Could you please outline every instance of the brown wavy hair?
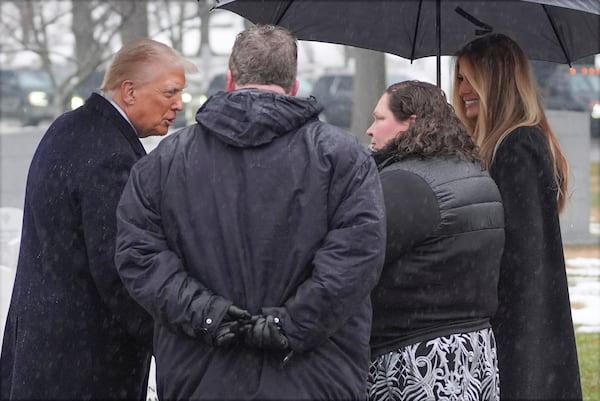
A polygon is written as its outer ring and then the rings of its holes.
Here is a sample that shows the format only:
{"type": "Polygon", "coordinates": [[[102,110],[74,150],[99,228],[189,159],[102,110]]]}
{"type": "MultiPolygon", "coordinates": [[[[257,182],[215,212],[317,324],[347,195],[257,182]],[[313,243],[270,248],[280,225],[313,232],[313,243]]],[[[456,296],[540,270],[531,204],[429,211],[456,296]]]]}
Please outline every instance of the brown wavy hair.
{"type": "Polygon", "coordinates": [[[490,34],[473,40],[455,54],[455,64],[453,94],[452,98],[457,114],[469,129],[481,149],[482,160],[485,167],[489,169],[493,162],[496,151],[504,139],[518,127],[529,126],[539,127],[547,138],[554,163],[554,175],[558,191],[558,202],[559,212],[564,209],[568,193],[569,165],[556,136],[548,122],[528,58],[515,41],[503,34],[490,34]],[[467,79],[479,97],[479,112],[477,118],[469,119],[466,115],[466,109],[459,94],[460,76],[467,79]],[[466,76],[464,72],[459,71],[458,60],[468,62],[472,70],[472,76],[466,76]]]}
{"type": "Polygon", "coordinates": [[[414,123],[405,131],[392,140],[382,151],[386,153],[393,153],[393,160],[400,160],[410,158],[455,157],[474,162],[480,162],[478,148],[464,125],[456,115],[452,106],[448,102],[444,92],[436,86],[426,82],[412,80],[395,83],[388,87],[385,92],[389,95],[389,107],[395,118],[400,121],[404,121],[412,115],[416,116],[414,123]]]}

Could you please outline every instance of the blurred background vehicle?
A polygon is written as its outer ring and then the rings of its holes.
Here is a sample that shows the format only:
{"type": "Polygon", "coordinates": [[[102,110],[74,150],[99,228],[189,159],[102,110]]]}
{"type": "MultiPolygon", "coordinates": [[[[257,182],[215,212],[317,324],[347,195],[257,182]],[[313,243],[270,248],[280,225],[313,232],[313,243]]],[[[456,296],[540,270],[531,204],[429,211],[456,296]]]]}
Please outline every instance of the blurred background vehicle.
{"type": "Polygon", "coordinates": [[[16,119],[21,126],[36,125],[43,121],[55,119],[57,111],[53,103],[53,88],[50,75],[46,71],[39,69],[31,69],[19,68],[17,69],[4,69],[0,70],[0,119],[16,119]]]}
{"type": "MultiPolygon", "coordinates": [[[[354,76],[349,73],[340,72],[336,73],[327,73],[320,76],[315,83],[311,93],[324,108],[320,116],[322,120],[334,125],[349,129],[352,121],[352,112],[353,100],[352,102],[354,76]]],[[[390,74],[386,76],[386,87],[394,83],[412,79],[404,74],[390,74]]]]}
{"type": "Polygon", "coordinates": [[[219,73],[214,76],[211,80],[208,86],[206,93],[205,100],[219,91],[222,91],[226,89],[226,73],[219,73]]]}
{"type": "Polygon", "coordinates": [[[195,124],[195,115],[199,108],[207,99],[211,95],[220,90],[225,90],[225,74],[218,74],[213,76],[207,87],[205,81],[199,80],[195,77],[187,77],[187,85],[182,96],[182,99],[184,103],[184,112],[178,114],[175,127],[182,127],[177,123],[184,118],[187,124],[195,124]]]}
{"type": "MultiPolygon", "coordinates": [[[[207,98],[213,95],[219,91],[224,91],[226,88],[226,73],[221,73],[214,75],[212,79],[211,79],[207,88],[205,97],[207,98]]],[[[312,91],[313,85],[306,77],[298,76],[299,84],[299,89],[297,95],[299,97],[309,97],[312,91]]]]}
{"type": "Polygon", "coordinates": [[[301,97],[307,97],[311,95],[313,90],[314,85],[313,84],[310,80],[304,77],[300,76],[298,76],[299,86],[298,92],[297,92],[296,96],[301,97]]]}
{"type": "MultiPolygon", "coordinates": [[[[195,124],[195,116],[198,109],[211,96],[220,91],[225,91],[227,84],[227,73],[219,73],[214,75],[210,80],[204,91],[198,89],[200,85],[192,81],[188,83],[188,88],[186,88],[187,96],[184,92],[184,103],[186,103],[186,116],[188,123],[195,124]]],[[[296,96],[303,97],[309,97],[313,88],[313,84],[308,78],[299,76],[297,80],[301,82],[296,96]]]]}
{"type": "Polygon", "coordinates": [[[595,67],[593,57],[574,63],[571,69],[568,65],[539,61],[532,61],[533,70],[536,77],[544,105],[548,110],[557,110],[580,111],[590,114],[590,136],[600,138],[600,68],[595,67]]]}
{"type": "Polygon", "coordinates": [[[327,122],[340,127],[349,128],[351,123],[352,107],[353,74],[345,73],[332,73],[321,75],[316,81],[311,93],[324,108],[321,114],[321,119],[327,122]]]}
{"type": "Polygon", "coordinates": [[[75,109],[79,107],[84,104],[85,100],[90,96],[93,91],[98,91],[103,81],[105,70],[95,70],[90,76],[74,89],[70,99],[70,105],[71,109],[75,109]]]}

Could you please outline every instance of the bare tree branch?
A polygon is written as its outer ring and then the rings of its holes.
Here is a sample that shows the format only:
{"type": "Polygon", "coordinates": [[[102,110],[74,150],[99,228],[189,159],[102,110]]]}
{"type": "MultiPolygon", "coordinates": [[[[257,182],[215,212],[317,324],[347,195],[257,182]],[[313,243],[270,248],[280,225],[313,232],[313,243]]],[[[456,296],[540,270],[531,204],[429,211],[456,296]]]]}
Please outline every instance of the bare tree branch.
{"type": "Polygon", "coordinates": [[[0,59],[3,63],[37,65],[46,70],[51,76],[55,91],[55,100],[60,107],[66,108],[73,90],[112,57],[114,50],[120,47],[123,41],[142,36],[154,37],[167,35],[172,45],[183,53],[184,39],[191,32],[197,36],[202,22],[203,28],[201,37],[202,43],[208,43],[208,18],[204,21],[202,16],[207,15],[213,0],[115,0],[0,0],[0,59]],[[149,26],[154,27],[149,33],[149,26]]]}

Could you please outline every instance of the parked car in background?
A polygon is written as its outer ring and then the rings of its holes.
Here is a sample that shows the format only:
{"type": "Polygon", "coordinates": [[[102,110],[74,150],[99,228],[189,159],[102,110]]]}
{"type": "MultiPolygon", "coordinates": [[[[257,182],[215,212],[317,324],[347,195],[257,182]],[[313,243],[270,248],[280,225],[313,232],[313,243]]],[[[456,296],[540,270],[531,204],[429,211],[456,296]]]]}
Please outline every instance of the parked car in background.
{"type": "Polygon", "coordinates": [[[53,102],[53,85],[49,74],[45,71],[40,69],[18,68],[12,69],[4,69],[0,70],[0,119],[16,119],[22,126],[31,125],[36,125],[42,121],[52,120],[58,115],[58,111],[53,102]]]}
{"type": "Polygon", "coordinates": [[[206,93],[205,100],[219,91],[222,91],[226,89],[226,75],[225,73],[221,73],[216,75],[210,80],[206,93]]]}
{"type": "MultiPolygon", "coordinates": [[[[184,93],[184,101],[187,105],[186,108],[187,110],[186,115],[189,123],[195,123],[195,114],[199,107],[211,96],[220,91],[226,91],[226,73],[218,73],[211,78],[205,92],[195,90],[190,87],[186,88],[187,96],[186,100],[186,93],[184,93]]],[[[303,77],[298,77],[300,84],[299,90],[297,96],[309,97],[311,93],[313,85],[309,80],[303,77]]]]}
{"type": "Polygon", "coordinates": [[[311,93],[324,108],[321,114],[321,119],[331,124],[349,129],[351,123],[352,107],[353,79],[353,75],[345,73],[333,73],[323,75],[318,78],[311,93]]]}
{"type": "Polygon", "coordinates": [[[85,100],[90,96],[93,91],[98,91],[102,83],[104,78],[105,72],[104,70],[96,70],[85,80],[78,85],[74,90],[71,96],[70,105],[71,109],[75,109],[84,104],[85,100]]]}
{"type": "Polygon", "coordinates": [[[299,86],[299,88],[297,93],[296,96],[301,97],[306,97],[311,96],[313,89],[314,86],[312,82],[306,78],[298,76],[299,86]]]}
{"type": "MultiPolygon", "coordinates": [[[[315,83],[312,90],[312,94],[324,108],[321,114],[321,119],[331,124],[348,129],[350,127],[352,119],[353,93],[353,82],[354,76],[349,73],[328,73],[319,77],[315,83]]],[[[391,74],[386,77],[386,87],[394,83],[411,79],[410,77],[400,74],[391,74]]]]}
{"type": "Polygon", "coordinates": [[[590,117],[590,136],[595,137],[600,137],[600,68],[595,67],[591,59],[586,63],[574,63],[572,69],[568,65],[539,61],[532,61],[533,70],[536,77],[545,108],[549,110],[560,110],[579,111],[589,113],[590,117]]]}
{"type": "MultiPolygon", "coordinates": [[[[218,92],[226,89],[226,73],[221,73],[214,76],[211,80],[208,86],[204,100],[218,92]]],[[[299,84],[299,88],[298,92],[296,96],[301,97],[307,97],[311,95],[313,87],[313,84],[307,79],[298,75],[299,84]]]]}

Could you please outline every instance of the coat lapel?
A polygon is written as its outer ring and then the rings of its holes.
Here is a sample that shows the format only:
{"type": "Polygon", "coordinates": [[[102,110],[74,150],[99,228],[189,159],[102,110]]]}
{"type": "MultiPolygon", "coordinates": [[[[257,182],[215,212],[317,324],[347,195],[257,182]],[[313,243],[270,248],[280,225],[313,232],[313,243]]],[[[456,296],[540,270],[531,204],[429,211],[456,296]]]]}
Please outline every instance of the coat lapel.
{"type": "Polygon", "coordinates": [[[146,155],[146,152],[134,129],[130,124],[112,104],[104,97],[96,93],[92,93],[84,107],[89,107],[94,113],[99,114],[114,124],[120,133],[128,142],[136,154],[140,157],[146,155]]]}

